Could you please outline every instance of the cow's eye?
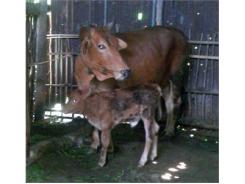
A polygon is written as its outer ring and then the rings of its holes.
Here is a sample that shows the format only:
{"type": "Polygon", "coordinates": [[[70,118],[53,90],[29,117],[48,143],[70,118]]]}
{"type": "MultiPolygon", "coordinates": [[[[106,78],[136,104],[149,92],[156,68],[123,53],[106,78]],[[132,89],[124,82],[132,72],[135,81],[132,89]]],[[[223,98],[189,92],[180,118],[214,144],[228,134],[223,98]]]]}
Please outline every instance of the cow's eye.
{"type": "Polygon", "coordinates": [[[75,98],[74,100],[72,100],[73,103],[77,103],[76,102],[75,98]]]}
{"type": "Polygon", "coordinates": [[[106,46],[103,44],[98,44],[97,47],[102,50],[106,49],[106,46]]]}

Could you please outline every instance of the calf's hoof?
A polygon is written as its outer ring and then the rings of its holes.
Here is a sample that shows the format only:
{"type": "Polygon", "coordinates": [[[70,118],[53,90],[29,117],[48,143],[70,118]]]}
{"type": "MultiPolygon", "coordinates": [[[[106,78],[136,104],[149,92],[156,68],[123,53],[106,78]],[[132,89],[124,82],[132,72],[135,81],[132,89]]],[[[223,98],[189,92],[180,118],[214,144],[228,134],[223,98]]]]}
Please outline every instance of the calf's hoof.
{"type": "Polygon", "coordinates": [[[151,162],[152,161],[156,160],[157,156],[158,155],[153,154],[155,155],[151,155],[150,158],[151,162]]]}
{"type": "Polygon", "coordinates": [[[142,162],[144,161],[141,161],[139,162],[137,167],[140,168],[141,168],[145,165],[146,161],[142,162]]]}
{"type": "Polygon", "coordinates": [[[141,167],[145,166],[139,163],[137,167],[139,168],[143,168],[141,167]]]}
{"type": "Polygon", "coordinates": [[[99,144],[95,143],[93,143],[89,146],[93,149],[96,150],[99,148],[99,144]]]}
{"type": "Polygon", "coordinates": [[[87,154],[89,154],[89,155],[97,153],[97,151],[90,147],[89,149],[88,147],[87,154]]]}
{"type": "Polygon", "coordinates": [[[100,167],[104,167],[106,163],[105,161],[101,160],[98,162],[98,164],[100,167]]]}

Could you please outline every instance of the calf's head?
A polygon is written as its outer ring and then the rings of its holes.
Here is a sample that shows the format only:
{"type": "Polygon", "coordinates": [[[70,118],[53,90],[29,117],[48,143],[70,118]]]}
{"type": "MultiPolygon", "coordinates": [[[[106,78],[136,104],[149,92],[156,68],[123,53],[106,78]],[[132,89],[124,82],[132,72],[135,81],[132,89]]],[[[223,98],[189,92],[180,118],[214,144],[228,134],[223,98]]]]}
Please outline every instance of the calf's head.
{"type": "Polygon", "coordinates": [[[112,35],[106,28],[102,27],[91,27],[87,28],[83,26],[80,30],[81,48],[81,55],[85,64],[95,75],[98,80],[102,81],[109,78],[113,78],[117,80],[125,80],[129,76],[130,70],[129,68],[123,60],[119,52],[119,50],[123,49],[127,47],[127,43],[120,39],[112,35]]]}
{"type": "Polygon", "coordinates": [[[63,113],[67,114],[68,113],[81,113],[83,111],[83,107],[84,103],[83,104],[83,99],[84,99],[86,98],[82,95],[81,91],[77,90],[75,90],[71,92],[68,96],[68,101],[63,108],[63,113]]]}
{"type": "Polygon", "coordinates": [[[81,56],[78,56],[75,61],[75,70],[74,74],[79,91],[80,89],[85,95],[85,93],[89,94],[90,85],[91,81],[94,77],[94,75],[89,69],[82,61],[81,56]]]}

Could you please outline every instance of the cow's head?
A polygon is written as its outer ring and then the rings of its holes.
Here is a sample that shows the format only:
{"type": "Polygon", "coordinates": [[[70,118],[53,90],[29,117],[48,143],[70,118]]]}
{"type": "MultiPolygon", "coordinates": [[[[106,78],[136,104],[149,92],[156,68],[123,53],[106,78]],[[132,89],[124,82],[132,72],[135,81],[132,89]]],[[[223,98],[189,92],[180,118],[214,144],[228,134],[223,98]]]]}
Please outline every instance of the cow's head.
{"type": "Polygon", "coordinates": [[[113,78],[117,80],[122,80],[126,79],[129,75],[130,69],[123,60],[119,52],[119,50],[123,49],[127,47],[127,43],[120,39],[112,35],[106,28],[102,27],[83,27],[80,29],[81,49],[81,56],[85,64],[95,75],[98,80],[102,81],[109,78],[113,78]]]}

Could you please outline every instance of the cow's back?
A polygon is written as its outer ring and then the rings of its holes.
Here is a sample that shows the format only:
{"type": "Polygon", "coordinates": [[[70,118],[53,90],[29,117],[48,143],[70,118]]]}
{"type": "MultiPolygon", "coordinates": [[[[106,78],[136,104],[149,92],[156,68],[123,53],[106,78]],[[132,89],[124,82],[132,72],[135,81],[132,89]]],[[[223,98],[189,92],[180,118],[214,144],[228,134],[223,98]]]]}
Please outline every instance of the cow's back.
{"type": "Polygon", "coordinates": [[[173,28],[169,28],[163,27],[157,26],[159,27],[148,28],[143,30],[131,32],[122,33],[115,35],[124,40],[129,46],[125,49],[120,51],[123,58],[131,70],[131,77],[124,81],[118,82],[120,86],[126,87],[140,84],[153,83],[157,83],[161,85],[161,86],[165,86],[171,75],[172,75],[179,69],[184,57],[185,57],[187,44],[186,40],[183,34],[179,31],[173,28]]]}

